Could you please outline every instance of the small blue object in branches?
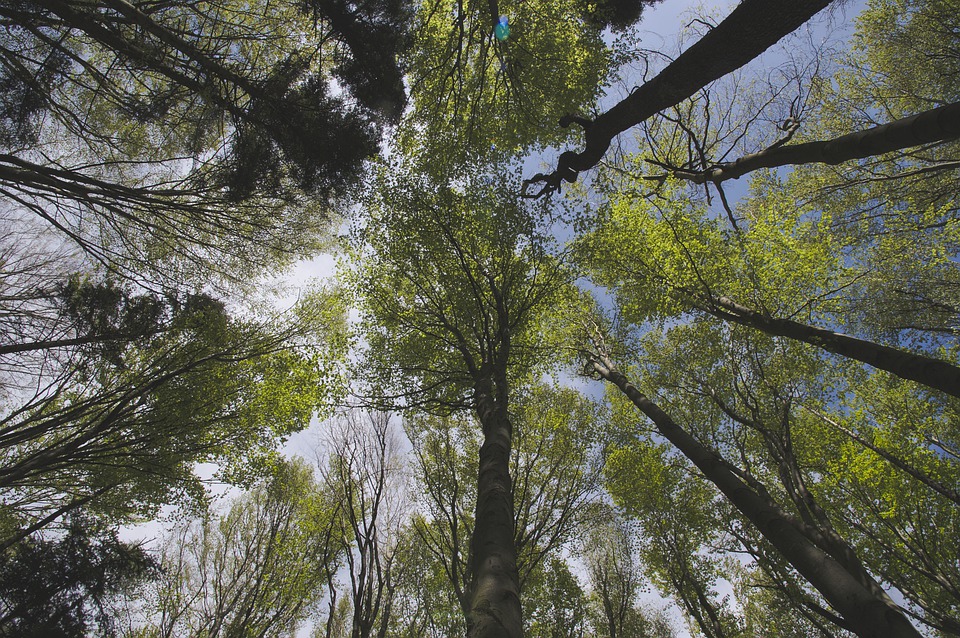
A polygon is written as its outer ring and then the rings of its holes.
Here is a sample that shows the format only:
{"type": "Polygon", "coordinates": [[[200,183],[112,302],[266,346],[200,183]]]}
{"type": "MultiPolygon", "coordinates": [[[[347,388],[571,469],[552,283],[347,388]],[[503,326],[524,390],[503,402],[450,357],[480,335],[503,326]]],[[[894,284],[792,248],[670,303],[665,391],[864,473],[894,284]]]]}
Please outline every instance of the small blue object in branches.
{"type": "Polygon", "coordinates": [[[508,21],[508,17],[502,14],[494,28],[494,34],[498,41],[505,41],[509,38],[510,32],[508,21]]]}

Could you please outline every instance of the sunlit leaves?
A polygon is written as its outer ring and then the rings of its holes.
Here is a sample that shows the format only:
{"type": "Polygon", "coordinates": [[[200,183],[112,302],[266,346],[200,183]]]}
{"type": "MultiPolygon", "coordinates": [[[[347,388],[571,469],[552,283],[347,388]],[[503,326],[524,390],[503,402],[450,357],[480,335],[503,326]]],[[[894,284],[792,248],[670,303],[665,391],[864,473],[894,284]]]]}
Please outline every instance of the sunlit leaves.
{"type": "Polygon", "coordinates": [[[600,29],[582,19],[579,3],[572,0],[556,2],[486,2],[482,0],[431,0],[423,4],[417,16],[414,42],[409,63],[413,110],[401,135],[403,149],[426,153],[433,168],[455,166],[469,157],[509,157],[518,151],[560,143],[571,133],[557,126],[558,119],[565,114],[582,112],[592,106],[608,76],[615,53],[602,41],[600,29]],[[493,28],[500,15],[491,13],[493,6],[509,18],[510,39],[497,41],[493,28]]]}
{"type": "Polygon", "coordinates": [[[5,464],[0,479],[6,506],[24,521],[33,521],[60,507],[95,498],[87,507],[120,522],[154,515],[164,503],[195,504],[204,502],[204,482],[196,472],[197,463],[218,463],[220,478],[247,484],[271,470],[277,461],[276,445],[292,432],[305,428],[315,414],[328,410],[339,388],[337,373],[343,324],[341,303],[327,293],[306,300],[300,319],[278,318],[272,326],[232,317],[212,299],[176,316],[167,330],[130,341],[112,361],[94,359],[79,371],[69,368],[49,387],[17,409],[8,409],[3,416],[2,456],[5,464]]]}
{"type": "Polygon", "coordinates": [[[495,365],[505,365],[510,372],[525,378],[531,368],[544,363],[540,345],[544,337],[538,323],[567,277],[557,260],[549,254],[537,211],[512,195],[507,185],[498,179],[484,186],[479,175],[467,176],[470,181],[445,183],[397,172],[383,180],[371,202],[365,226],[357,231],[356,260],[349,277],[365,312],[363,331],[370,345],[370,361],[376,366],[370,378],[383,390],[453,407],[464,405],[476,379],[495,365]]]}
{"type": "Polygon", "coordinates": [[[602,212],[594,230],[580,242],[584,264],[594,272],[597,282],[616,290],[624,316],[637,324],[654,317],[684,312],[709,303],[709,298],[723,296],[772,313],[790,315],[806,309],[810,299],[830,290],[831,283],[840,277],[840,256],[830,236],[820,232],[818,220],[779,191],[761,183],[737,211],[743,216],[738,230],[731,229],[728,220],[709,215],[704,207],[684,197],[682,185],[668,183],[656,193],[641,198],[634,189],[612,194],[609,209],[602,212]]]}

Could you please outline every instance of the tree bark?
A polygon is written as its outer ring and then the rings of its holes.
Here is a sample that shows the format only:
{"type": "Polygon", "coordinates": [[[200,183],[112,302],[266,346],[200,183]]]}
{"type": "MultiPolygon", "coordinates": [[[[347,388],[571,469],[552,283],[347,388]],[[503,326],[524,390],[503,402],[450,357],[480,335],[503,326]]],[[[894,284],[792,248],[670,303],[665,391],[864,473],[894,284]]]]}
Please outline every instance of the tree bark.
{"type": "Polygon", "coordinates": [[[960,368],[943,360],[912,353],[858,338],[786,319],[773,318],[741,305],[726,297],[719,296],[705,299],[698,305],[703,310],[719,318],[751,327],[771,335],[781,336],[811,344],[833,353],[865,363],[905,379],[914,381],[956,397],[960,397],[960,368]]]}
{"type": "Polygon", "coordinates": [[[674,176],[700,184],[709,182],[717,184],[730,179],[735,179],[758,169],[802,164],[821,163],[835,165],[849,160],[860,159],[924,144],[951,140],[960,137],[960,102],[956,102],[865,130],[852,133],[828,140],[772,147],[702,171],[694,171],[679,169],[673,171],[674,176]]]}
{"type": "Polygon", "coordinates": [[[542,183],[543,187],[535,196],[559,190],[562,181],[573,182],[579,173],[595,166],[603,157],[615,136],[689,97],[706,85],[743,66],[757,57],[782,38],[797,29],[829,4],[832,0],[743,0],[729,16],[683,53],[655,77],[635,90],[627,97],[591,122],[576,117],[568,120],[578,122],[585,130],[585,148],[580,152],[565,151],[559,158],[556,170],[549,175],[539,174],[524,184],[542,183]]]}
{"type": "Polygon", "coordinates": [[[507,413],[506,378],[495,384],[488,376],[477,382],[475,390],[476,410],[483,430],[484,440],[479,453],[479,472],[474,534],[471,539],[469,565],[471,580],[469,595],[470,611],[467,620],[469,638],[520,638],[522,634],[522,621],[516,553],[513,493],[509,468],[512,440],[512,425],[507,413]]]}
{"type": "MultiPolygon", "coordinates": [[[[145,333],[138,335],[124,334],[106,335],[48,340],[6,345],[0,345],[0,355],[13,354],[74,346],[123,341],[131,341],[138,337],[150,336],[145,333]]],[[[148,334],[155,334],[154,331],[148,334]]]]}
{"type": "Polygon", "coordinates": [[[919,633],[895,604],[874,594],[870,589],[880,589],[876,583],[871,587],[846,570],[840,562],[817,545],[801,531],[788,515],[743,482],[721,457],[695,439],[629,381],[603,354],[590,360],[587,368],[617,387],[641,411],[653,421],[659,433],[667,439],[702,472],[808,582],[815,587],[843,618],[860,638],[921,638],[919,633]]]}

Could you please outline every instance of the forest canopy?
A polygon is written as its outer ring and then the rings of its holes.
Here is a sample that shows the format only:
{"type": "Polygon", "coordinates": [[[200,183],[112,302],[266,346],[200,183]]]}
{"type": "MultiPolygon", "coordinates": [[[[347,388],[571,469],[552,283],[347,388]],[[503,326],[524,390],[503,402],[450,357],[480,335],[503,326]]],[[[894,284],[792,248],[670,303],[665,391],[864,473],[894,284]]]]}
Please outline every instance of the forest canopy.
{"type": "Polygon", "coordinates": [[[766,637],[881,638],[960,636],[960,2],[954,0],[747,0],[692,6],[679,0],[430,0],[296,1],[14,0],[0,10],[0,636],[471,638],[766,637]]]}

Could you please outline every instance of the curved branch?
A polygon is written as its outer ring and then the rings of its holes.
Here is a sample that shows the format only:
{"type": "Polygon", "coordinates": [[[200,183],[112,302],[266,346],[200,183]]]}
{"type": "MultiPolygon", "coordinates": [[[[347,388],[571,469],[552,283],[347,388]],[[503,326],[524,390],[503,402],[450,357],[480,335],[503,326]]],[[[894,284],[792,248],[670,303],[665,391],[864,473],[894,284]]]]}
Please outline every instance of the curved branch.
{"type": "Polygon", "coordinates": [[[579,173],[592,168],[601,161],[615,136],[689,97],[706,85],[747,64],[781,39],[798,28],[829,4],[832,0],[743,0],[722,23],[711,30],[650,81],[639,87],[626,98],[596,118],[585,132],[585,148],[579,152],[567,151],[560,155],[555,172],[548,174],[539,174],[524,182],[524,196],[535,197],[559,190],[563,181],[574,182],[579,173]],[[525,191],[531,184],[543,184],[538,192],[530,194],[525,191]]]}
{"type": "Polygon", "coordinates": [[[723,163],[701,171],[693,171],[682,169],[671,169],[674,176],[698,184],[711,183],[718,184],[726,180],[735,179],[755,170],[790,165],[820,163],[835,165],[846,161],[865,158],[924,144],[947,141],[960,137],[960,101],[943,106],[865,130],[852,133],[829,140],[816,141],[792,145],[776,145],[759,152],[746,155],[732,162],[723,163]]]}

